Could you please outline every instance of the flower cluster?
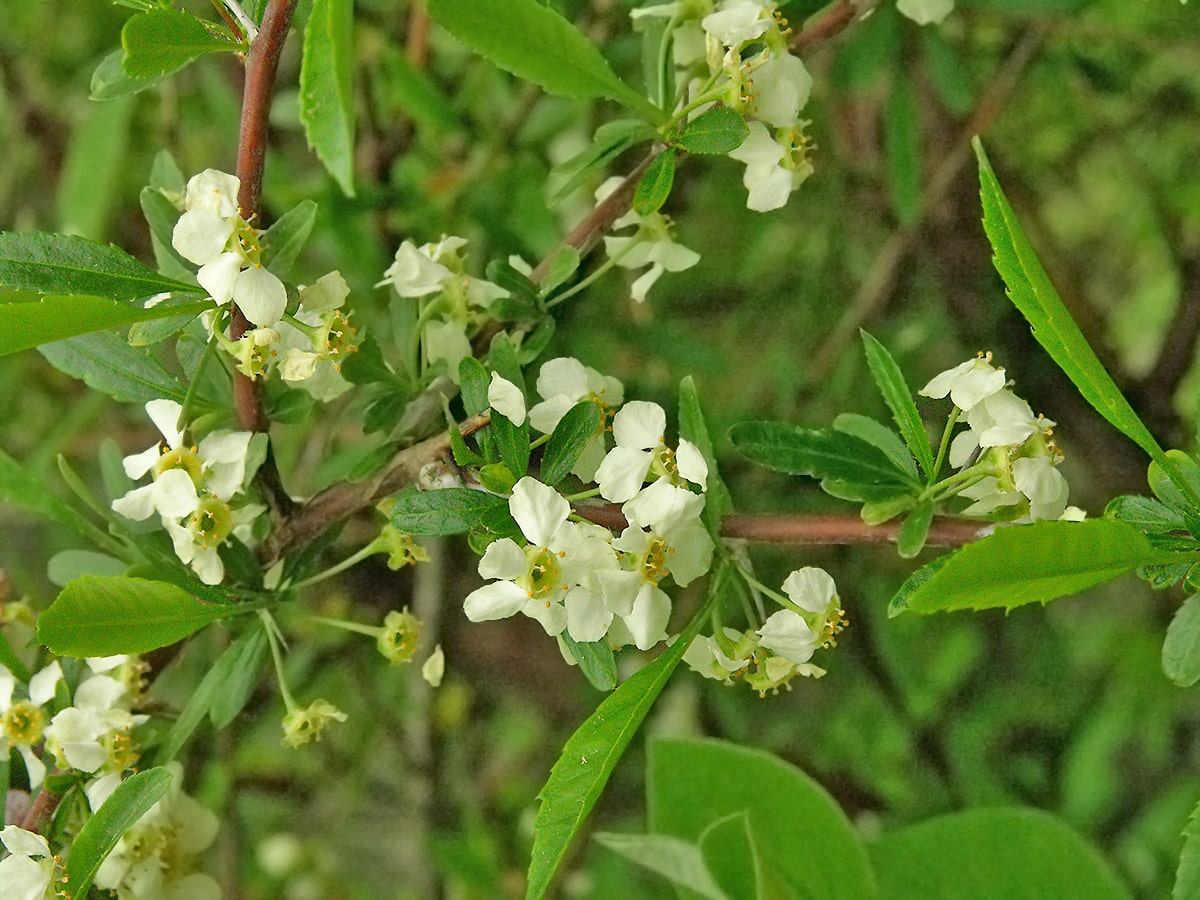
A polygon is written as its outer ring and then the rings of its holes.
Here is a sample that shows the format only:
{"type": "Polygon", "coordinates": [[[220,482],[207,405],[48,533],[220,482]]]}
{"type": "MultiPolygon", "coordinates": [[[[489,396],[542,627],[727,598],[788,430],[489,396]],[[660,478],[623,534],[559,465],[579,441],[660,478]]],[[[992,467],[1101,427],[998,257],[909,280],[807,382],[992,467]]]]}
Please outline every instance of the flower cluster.
{"type": "MultiPolygon", "coordinates": [[[[48,760],[62,773],[76,773],[93,814],[110,797],[139,759],[134,729],[149,717],[134,711],[141,705],[146,667],[137,657],[117,656],[84,660],[83,677],[71,688],[57,659],[30,677],[26,685],[5,667],[0,667],[0,720],[8,747],[17,749],[23,760],[30,790],[35,792],[45,780],[48,760]]],[[[114,891],[120,900],[147,900],[167,896],[217,898],[221,893],[214,879],[194,872],[200,853],[212,843],[217,830],[217,817],[181,792],[179,764],[171,764],[174,779],[166,795],[124,835],[97,873],[95,885],[114,891]]],[[[11,825],[0,832],[8,856],[0,862],[0,886],[4,897],[53,898],[65,886],[57,859],[45,837],[11,825]]],[[[71,835],[82,823],[75,822],[66,832],[71,835]]]]}
{"type": "Polygon", "coordinates": [[[719,102],[749,117],[749,133],[742,145],[728,154],[746,166],[743,181],[749,192],[747,207],[760,212],[783,207],[791,194],[813,171],[808,158],[810,145],[799,116],[810,95],[813,80],[800,59],[789,52],[790,29],[772,0],[728,0],[714,5],[710,0],[680,0],[670,3],[640,8],[631,12],[635,22],[646,17],[667,18],[673,27],[673,58],[677,67],[676,82],[687,89],[679,104],[688,110],[702,110],[708,102],[719,102]]]}
{"type": "Polygon", "coordinates": [[[146,403],[145,410],[164,438],[141,453],[123,458],[125,474],[136,481],[151,473],[153,483],[132,489],[112,503],[112,508],[126,518],[141,521],[157,514],[172,540],[176,555],[206,584],[218,584],[224,579],[224,566],[217,549],[232,535],[249,541],[251,524],[266,508],[248,502],[242,491],[261,459],[263,441],[248,432],[215,431],[193,446],[184,441],[185,431],[178,425],[183,408],[175,401],[159,399],[146,403]]]}
{"type": "Polygon", "coordinates": [[[282,281],[263,264],[262,233],[241,218],[237,198],[241,182],[233,175],[209,169],[190,178],[183,199],[184,209],[173,230],[172,245],[181,256],[198,265],[197,280],[221,308],[232,300],[254,327],[233,341],[213,313],[205,318],[214,336],[246,376],[258,379],[276,368],[284,381],[306,390],[318,400],[331,400],[350,386],[338,373],[345,356],[357,349],[355,332],[342,308],[350,290],[338,271],[329,273],[310,286],[299,286],[299,304],[290,314],[288,292],[282,281]]]}
{"type": "MultiPolygon", "coordinates": [[[[505,536],[489,544],[478,567],[481,575],[492,582],[471,593],[465,600],[466,615],[473,621],[493,620],[521,613],[537,620],[551,636],[567,635],[576,644],[606,640],[613,646],[632,644],[645,651],[665,639],[672,603],[660,584],[668,578],[683,587],[708,570],[715,547],[700,521],[708,468],[698,449],[684,439],[673,449],[664,440],[666,415],[657,404],[634,401],[613,412],[623,395],[620,384],[569,358],[546,362],[537,382],[543,400],[528,412],[532,427],[549,435],[569,408],[581,400],[593,400],[603,409],[602,424],[574,468],[579,476],[595,483],[595,488],[581,493],[619,503],[627,524],[618,535],[575,514],[567,497],[530,476],[521,477],[513,488],[508,507],[520,531],[520,540],[505,536]],[[615,446],[607,447],[609,416],[615,446]]],[[[525,421],[524,399],[517,387],[495,377],[490,395],[494,414],[525,421]]],[[[568,645],[562,641],[563,653],[572,659],[568,645]]]]}
{"type": "Polygon", "coordinates": [[[949,462],[959,470],[957,494],[973,501],[962,513],[968,515],[989,516],[1017,522],[1028,522],[1041,519],[1082,518],[1082,512],[1067,505],[1069,487],[1057,467],[1064,459],[1051,438],[1054,422],[1040,415],[1035,416],[1027,402],[1016,396],[1008,386],[1004,368],[993,367],[991,354],[982,354],[936,376],[918,393],[938,400],[948,395],[956,408],[955,417],[964,415],[968,428],[957,435],[949,446],[949,462]]]}
{"type": "Polygon", "coordinates": [[[730,684],[739,677],[762,695],[786,685],[795,676],[820,677],[825,671],[809,661],[818,648],[831,648],[836,642],[836,635],[847,625],[833,578],[821,568],[807,567],[791,573],[782,585],[783,596],[773,591],[762,591],[782,607],[767,617],[760,628],[741,631],[727,627],[717,629],[712,635],[701,635],[694,639],[682,658],[692,669],[705,677],[730,684]]]}
{"type": "Polygon", "coordinates": [[[401,298],[416,301],[416,327],[414,338],[419,338],[424,357],[420,362],[421,372],[431,369],[442,371],[457,383],[459,362],[471,354],[471,338],[483,324],[492,318],[490,307],[495,300],[509,296],[507,291],[490,282],[467,275],[463,249],[467,242],[464,238],[448,236],[436,243],[428,243],[418,247],[410,241],[404,241],[396,252],[394,261],[379,284],[391,286],[401,298]]]}

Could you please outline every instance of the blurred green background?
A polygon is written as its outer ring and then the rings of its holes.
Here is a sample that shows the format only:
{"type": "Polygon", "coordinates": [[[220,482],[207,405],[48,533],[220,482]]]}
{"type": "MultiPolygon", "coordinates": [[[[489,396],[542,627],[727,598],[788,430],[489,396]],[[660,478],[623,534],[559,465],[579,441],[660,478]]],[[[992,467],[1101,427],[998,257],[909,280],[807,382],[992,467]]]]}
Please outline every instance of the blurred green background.
{"type": "MultiPolygon", "coordinates": [[[[1160,441],[1193,450],[1199,386],[1193,351],[1200,328],[1200,10],[1169,0],[963,0],[940,28],[919,28],[884,2],[870,17],[804,54],[816,83],[809,107],[817,170],[784,210],[764,215],[745,210],[740,166],[724,158],[688,160],[668,205],[679,241],[703,254],[699,266],[659,281],[645,306],[632,303],[624,276],[611,275],[563,310],[552,349],[622,378],[628,395],[672,405],[679,378],[694,374],[715,436],[743,418],[777,418],[819,427],[844,410],[886,417],[859,348],[857,328],[866,327],[896,354],[914,387],[979,350],[991,350],[1035,409],[1054,419],[1074,502],[1097,516],[1111,496],[1144,489],[1145,460],[1087,407],[1032,339],[991,267],[968,140],[977,132],[1047,269],[1087,335],[1160,441]]],[[[1181,593],[1154,593],[1132,577],[1042,610],[887,620],[884,606],[910,569],[885,548],[750,548],[767,583],[804,564],[824,566],[836,577],[852,625],[822,662],[829,675],[769,699],[681,674],[659,702],[650,731],[716,735],[769,749],[818,778],[866,833],[971,805],[1028,804],[1055,812],[1096,843],[1138,897],[1167,896],[1187,816],[1200,795],[1200,698],[1165,681],[1158,662],[1163,633],[1181,593]]],[[[458,603],[479,582],[467,547],[446,541],[415,574],[364,564],[333,586],[313,591],[306,608],[370,622],[409,603],[438,630],[449,660],[447,681],[433,693],[409,670],[390,669],[367,642],[282,617],[296,638],[288,664],[298,697],[328,697],[351,716],[322,743],[292,752],[279,744],[281,704],[269,677],[242,718],[223,734],[201,733],[186,759],[200,798],[223,813],[223,830],[210,865],[232,898],[520,897],[538,791],[565,739],[600,699],[531,620],[466,624],[458,603]]],[[[357,197],[345,198],[307,149],[297,115],[297,46],[289,46],[281,70],[263,197],[268,221],[307,197],[321,204],[316,231],[294,274],[302,283],[336,267],[350,282],[361,322],[382,320],[392,294],[374,288],[400,240],[468,236],[475,265],[514,253],[536,261],[586,212],[586,195],[548,209],[547,173],[619,110],[551,98],[474,59],[405,0],[357,0],[357,197]]],[[[102,1],[10,3],[0,43],[0,229],[74,231],[153,260],[137,198],[156,152],[167,147],[186,173],[234,165],[241,83],[236,59],[204,59],[155,90],[104,104],[88,101],[90,71],[115,46],[128,11],[102,1]]],[[[119,407],[28,353],[0,360],[0,446],[55,483],[59,453],[99,487],[97,456],[106,437],[130,453],[153,439],[140,409],[119,407]]],[[[305,495],[363,450],[362,404],[351,403],[274,433],[290,489],[305,495]]],[[[0,591],[43,608],[54,595],[44,563],[72,540],[10,510],[0,510],[0,591]]],[[[752,468],[717,441],[739,511],[845,511],[810,484],[752,468]]],[[[668,889],[596,846],[582,845],[560,890],[564,897],[656,897],[668,889]]],[[[552,2],[584,27],[623,74],[638,79],[641,39],[628,28],[629,0],[552,2]]],[[[592,819],[596,829],[642,830],[642,743],[636,740],[592,819]]],[[[214,655],[219,634],[194,641],[163,675],[156,697],[177,704],[214,655]]],[[[370,538],[366,520],[343,530],[334,558],[370,538]]],[[[797,24],[819,6],[795,1],[784,12],[797,24]]]]}

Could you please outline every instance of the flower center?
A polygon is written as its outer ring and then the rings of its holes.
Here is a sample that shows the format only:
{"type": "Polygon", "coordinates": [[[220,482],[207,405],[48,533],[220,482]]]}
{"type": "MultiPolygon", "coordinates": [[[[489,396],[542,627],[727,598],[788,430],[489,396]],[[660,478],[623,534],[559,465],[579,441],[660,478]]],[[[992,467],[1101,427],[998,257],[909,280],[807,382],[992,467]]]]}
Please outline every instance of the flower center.
{"type": "Polygon", "coordinates": [[[215,496],[209,496],[201,501],[195,512],[189,517],[188,526],[194,536],[196,543],[205,548],[221,544],[232,530],[233,524],[230,506],[215,496]]]}
{"type": "Polygon", "coordinates": [[[526,553],[530,563],[529,575],[520,581],[530,597],[535,599],[546,598],[555,593],[561,586],[561,568],[558,556],[547,548],[529,547],[526,553]]]}
{"type": "Polygon", "coordinates": [[[41,740],[46,722],[46,715],[40,708],[28,701],[17,701],[0,718],[0,729],[11,744],[18,746],[31,746],[41,740]]]}
{"type": "Polygon", "coordinates": [[[202,462],[195,448],[180,447],[173,449],[163,447],[163,453],[155,464],[154,471],[156,477],[172,469],[183,469],[190,477],[194,483],[199,483],[202,475],[202,462]]]}
{"type": "Polygon", "coordinates": [[[662,538],[656,537],[650,543],[641,562],[641,569],[646,580],[655,585],[669,573],[669,555],[674,552],[674,548],[669,547],[662,538]]]}

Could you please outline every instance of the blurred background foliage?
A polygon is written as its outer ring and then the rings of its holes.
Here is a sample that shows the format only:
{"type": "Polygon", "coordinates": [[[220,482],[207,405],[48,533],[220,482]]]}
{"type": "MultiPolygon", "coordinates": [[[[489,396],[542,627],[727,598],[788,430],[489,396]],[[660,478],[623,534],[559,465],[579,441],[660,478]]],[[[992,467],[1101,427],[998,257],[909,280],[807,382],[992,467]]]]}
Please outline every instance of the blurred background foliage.
{"type": "MultiPolygon", "coordinates": [[[[622,378],[628,395],[673,405],[678,379],[694,373],[715,436],[743,418],[777,418],[819,427],[843,410],[887,417],[860,353],[857,328],[866,327],[896,354],[914,386],[979,350],[991,349],[1035,409],[1054,418],[1074,501],[1096,516],[1115,494],[1144,489],[1144,459],[1088,409],[1031,338],[990,265],[967,138],[977,132],[1057,287],[1120,384],[1162,441],[1193,449],[1200,381],[1193,354],[1200,323],[1199,9],[1163,0],[963,0],[940,28],[918,28],[884,2],[870,17],[803,54],[817,85],[808,108],[817,170],[784,210],[766,216],[745,210],[740,167],[725,158],[688,160],[668,205],[679,241],[703,254],[698,267],[660,281],[643,307],[631,302],[623,276],[611,275],[563,310],[552,349],[622,378]]],[[[768,699],[680,674],[653,714],[651,732],[718,735],[771,750],[815,776],[867,833],[966,806],[1028,804],[1055,812],[1097,844],[1138,897],[1167,896],[1187,814],[1200,796],[1200,698],[1165,681],[1158,650],[1179,593],[1155,594],[1132,577],[1042,610],[886,620],[885,603],[910,569],[885,548],[751,548],[766,582],[802,564],[824,565],[837,579],[852,626],[826,661],[828,676],[768,699]]],[[[463,545],[437,544],[432,565],[398,574],[367,564],[305,600],[306,609],[371,621],[409,603],[439,631],[450,663],[446,683],[432,694],[412,671],[390,669],[367,642],[307,625],[298,609],[282,615],[295,638],[289,664],[299,697],[327,696],[351,715],[320,744],[292,752],[279,744],[281,703],[269,678],[244,716],[223,734],[201,733],[186,761],[203,800],[222,812],[224,827],[212,867],[232,897],[520,897],[537,792],[564,740],[600,699],[530,620],[467,625],[457,605],[476,582],[474,559],[463,545]]],[[[283,59],[263,198],[268,221],[307,197],[321,204],[316,231],[294,274],[301,283],[337,267],[350,282],[360,323],[385,333],[391,292],[373,288],[400,241],[466,235],[478,273],[494,257],[541,258],[590,205],[587,190],[551,210],[545,202],[549,171],[620,111],[548,97],[479,61],[430,24],[411,0],[357,0],[356,197],[344,197],[307,149],[298,119],[296,46],[283,59]]],[[[104,104],[88,101],[90,71],[116,45],[127,11],[102,1],[10,3],[0,43],[0,228],[76,232],[153,259],[137,198],[157,151],[169,148],[185,172],[234,167],[241,72],[235,59],[204,59],[155,90],[104,104]]],[[[129,453],[153,440],[143,414],[85,390],[31,352],[0,360],[0,446],[49,478],[60,453],[100,487],[98,458],[107,439],[129,453]]],[[[374,445],[360,428],[363,406],[352,402],[274,433],[290,490],[305,495],[374,445]]],[[[44,562],[70,540],[10,511],[0,511],[0,591],[42,607],[55,595],[44,562]]],[[[752,468],[717,442],[740,511],[840,510],[811,484],[752,468]]],[[[628,23],[629,0],[554,0],[631,80],[639,78],[641,45],[628,23]]],[[[561,888],[563,897],[660,896],[665,889],[597,846],[583,846],[561,888]]],[[[604,830],[642,830],[642,753],[635,741],[593,819],[604,830]]],[[[153,694],[166,710],[184,698],[223,639],[214,632],[192,643],[164,672],[153,694]]],[[[368,538],[373,522],[345,527],[335,557],[368,538]]],[[[798,0],[783,7],[795,25],[820,7],[798,0]]]]}

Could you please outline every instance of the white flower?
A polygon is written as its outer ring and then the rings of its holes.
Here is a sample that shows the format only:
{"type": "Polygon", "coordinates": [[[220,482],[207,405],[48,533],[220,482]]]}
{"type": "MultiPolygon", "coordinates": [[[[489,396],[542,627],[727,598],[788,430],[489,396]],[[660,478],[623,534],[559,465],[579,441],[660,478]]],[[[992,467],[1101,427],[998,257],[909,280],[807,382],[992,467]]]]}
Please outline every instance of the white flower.
{"type": "MultiPolygon", "coordinates": [[[[606,253],[619,267],[633,269],[649,266],[648,270],[638,277],[631,286],[631,296],[640,303],[645,301],[648,291],[665,271],[676,272],[692,267],[700,260],[699,254],[674,241],[671,235],[671,223],[668,217],[658,212],[643,216],[631,211],[612,224],[614,230],[630,227],[637,229],[632,235],[606,236],[604,240],[606,253]]],[[[615,190],[621,179],[613,177],[604,182],[596,192],[596,200],[603,200],[615,190]]]]}
{"type": "MultiPolygon", "coordinates": [[[[95,881],[97,887],[115,891],[124,900],[218,900],[222,894],[218,883],[209,876],[196,872],[195,868],[216,837],[219,825],[217,816],[181,791],[182,771],[177,762],[167,764],[173,778],[167,792],[123,836],[97,871],[95,881]]],[[[98,809],[104,792],[88,790],[88,797],[94,809],[98,809]]]]}
{"type": "Polygon", "coordinates": [[[185,203],[188,210],[202,209],[224,218],[230,218],[238,214],[238,196],[240,189],[240,181],[236,176],[212,169],[207,169],[191,178],[186,186],[185,203]]]}
{"type": "Polygon", "coordinates": [[[945,19],[953,9],[955,0],[897,0],[897,10],[902,14],[920,25],[938,24],[945,19]]]}
{"type": "Polygon", "coordinates": [[[732,674],[746,667],[751,660],[755,646],[755,642],[746,641],[743,633],[725,626],[721,632],[721,637],[716,636],[698,635],[684,653],[683,660],[691,669],[704,677],[728,683],[732,674]]]}
{"type": "Polygon", "coordinates": [[[823,620],[829,618],[832,612],[837,609],[839,600],[834,579],[824,570],[817,567],[804,567],[791,573],[783,584],[783,590],[790,600],[803,610],[816,614],[823,620]]]}
{"type": "Polygon", "coordinates": [[[797,664],[807,663],[820,642],[820,635],[810,627],[803,617],[794,611],[785,609],[773,613],[757,632],[762,646],[797,664]]]}
{"type": "Polygon", "coordinates": [[[0,840],[11,855],[0,861],[0,882],[5,900],[53,900],[57,895],[55,888],[55,861],[46,840],[42,835],[31,832],[14,825],[7,825],[0,832],[0,840]]]}
{"type": "Polygon", "coordinates": [[[136,716],[116,705],[125,699],[126,690],[123,684],[106,675],[93,675],[81,684],[75,693],[74,706],[65,708],[55,715],[46,732],[46,736],[62,760],[60,764],[85,772],[94,772],[107,764],[121,769],[128,760],[114,756],[117,746],[123,742],[113,740],[116,735],[126,735],[136,725],[146,720],[147,716],[136,716]]]}
{"type": "Polygon", "coordinates": [[[510,538],[503,538],[490,544],[479,564],[479,575],[496,581],[472,592],[464,601],[465,614],[472,622],[504,618],[520,612],[539,621],[549,635],[557,635],[567,627],[567,612],[561,601],[574,586],[588,588],[598,566],[616,563],[606,542],[597,537],[601,530],[567,522],[571,505],[552,488],[526,476],[515,484],[509,509],[529,544],[523,548],[510,538]]]}
{"type": "Polygon", "coordinates": [[[707,477],[707,466],[698,450],[683,440],[678,453],[667,448],[664,441],[666,414],[660,405],[644,401],[632,401],[624,406],[613,418],[613,432],[616,445],[603,460],[595,475],[602,496],[613,502],[622,502],[632,499],[639,491],[652,469],[656,475],[668,477],[674,482],[681,478],[703,487],[707,477]]]}
{"type": "Polygon", "coordinates": [[[747,165],[742,181],[748,190],[747,208],[755,211],[764,212],[783,207],[787,202],[790,194],[811,171],[811,166],[805,162],[795,169],[788,168],[789,156],[788,148],[777,142],[761,122],[753,121],[747,123],[749,134],[740,146],[727,155],[747,165]]]}
{"type": "Polygon", "coordinates": [[[543,400],[529,409],[528,415],[531,426],[542,434],[551,434],[568,411],[579,402],[586,400],[596,403],[604,414],[596,433],[585,447],[572,472],[585,482],[593,479],[606,451],[605,433],[614,410],[623,402],[623,386],[616,378],[605,376],[573,358],[566,357],[549,360],[539,370],[536,388],[543,400]]]}
{"type": "Polygon", "coordinates": [[[751,81],[751,101],[747,111],[763,122],[779,128],[795,127],[798,114],[808,101],[813,83],[813,79],[800,59],[787,53],[772,56],[754,71],[751,81]]]}
{"type": "Polygon", "coordinates": [[[967,361],[934,377],[919,391],[920,395],[939,400],[949,395],[953,403],[965,412],[969,412],[987,397],[1001,390],[1005,383],[1005,369],[992,367],[990,353],[967,361]]]}
{"type": "Polygon", "coordinates": [[[489,404],[493,410],[499,413],[518,427],[524,423],[526,416],[525,398],[520,388],[497,373],[493,371],[488,390],[488,398],[489,404]]]}
{"type": "Polygon", "coordinates": [[[772,4],[755,0],[742,0],[738,2],[725,4],[722,9],[707,16],[702,20],[702,26],[706,32],[726,47],[736,48],[761,36],[773,25],[773,8],[772,4]]]}
{"type": "Polygon", "coordinates": [[[1013,462],[1012,473],[1015,486],[1029,501],[1030,519],[1059,519],[1066,512],[1069,487],[1065,478],[1048,457],[1029,458],[1019,458],[1013,462]]]}
{"type": "Polygon", "coordinates": [[[407,298],[421,297],[442,291],[444,283],[453,278],[453,272],[433,259],[428,244],[419,249],[410,241],[405,240],[397,250],[393,264],[385,272],[385,278],[377,286],[389,284],[394,288],[399,296],[407,298]]]}
{"type": "Polygon", "coordinates": [[[32,790],[36,791],[43,781],[46,769],[44,764],[32,748],[43,740],[48,718],[43,707],[54,698],[57,685],[64,677],[58,661],[54,661],[32,676],[28,684],[28,700],[12,700],[17,679],[6,668],[0,667],[0,734],[5,740],[0,743],[1,748],[15,747],[23,758],[32,790]]]}

